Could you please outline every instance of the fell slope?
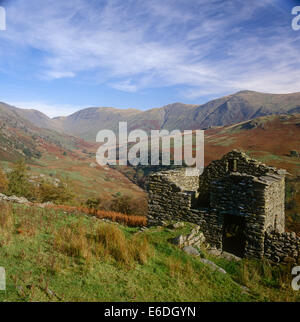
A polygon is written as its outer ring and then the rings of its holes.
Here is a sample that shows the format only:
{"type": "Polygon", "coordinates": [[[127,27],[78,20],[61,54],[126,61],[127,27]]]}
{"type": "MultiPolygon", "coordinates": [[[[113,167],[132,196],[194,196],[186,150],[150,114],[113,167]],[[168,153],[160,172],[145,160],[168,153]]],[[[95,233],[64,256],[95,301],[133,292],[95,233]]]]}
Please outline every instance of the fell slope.
{"type": "Polygon", "coordinates": [[[145,193],[128,179],[116,170],[104,167],[101,167],[96,164],[95,154],[97,147],[78,138],[51,130],[39,128],[20,116],[19,111],[8,105],[0,103],[0,156],[1,166],[7,170],[11,168],[11,164],[19,159],[26,159],[26,163],[30,166],[30,171],[32,175],[50,176],[59,177],[68,177],[72,183],[73,189],[77,196],[76,201],[79,202],[94,197],[111,198],[114,194],[131,195],[135,198],[145,198],[145,193]]]}

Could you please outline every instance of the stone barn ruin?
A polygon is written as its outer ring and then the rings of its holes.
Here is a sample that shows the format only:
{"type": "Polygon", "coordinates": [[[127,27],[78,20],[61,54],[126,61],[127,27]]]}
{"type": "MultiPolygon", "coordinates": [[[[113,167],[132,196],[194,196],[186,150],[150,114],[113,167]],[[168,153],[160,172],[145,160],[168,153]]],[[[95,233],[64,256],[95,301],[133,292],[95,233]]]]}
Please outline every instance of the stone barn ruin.
{"type": "Polygon", "coordinates": [[[285,232],[285,213],[284,209],[285,191],[285,170],[269,167],[255,160],[248,157],[245,153],[235,150],[224,155],[222,159],[211,162],[204,170],[202,175],[198,177],[185,176],[185,169],[179,169],[154,173],[148,177],[149,200],[148,209],[148,225],[159,225],[164,221],[185,221],[199,225],[204,234],[207,241],[212,247],[229,252],[241,257],[254,258],[260,258],[264,257],[276,262],[295,262],[299,261],[300,245],[300,238],[294,233],[285,232]]]}

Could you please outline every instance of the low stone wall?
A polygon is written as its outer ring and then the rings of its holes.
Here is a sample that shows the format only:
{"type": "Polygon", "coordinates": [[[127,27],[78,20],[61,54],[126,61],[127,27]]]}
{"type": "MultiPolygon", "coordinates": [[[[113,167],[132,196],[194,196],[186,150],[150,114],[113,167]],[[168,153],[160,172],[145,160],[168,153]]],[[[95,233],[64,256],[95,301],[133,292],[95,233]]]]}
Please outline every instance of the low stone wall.
{"type": "Polygon", "coordinates": [[[288,232],[280,233],[276,231],[268,232],[265,235],[264,257],[277,263],[282,262],[289,263],[287,262],[296,263],[300,263],[300,237],[297,237],[293,231],[292,233],[288,232]]]}
{"type": "Polygon", "coordinates": [[[13,195],[11,196],[7,196],[1,193],[0,194],[0,201],[6,201],[15,203],[24,204],[31,204],[31,202],[30,202],[24,197],[18,197],[13,195]]]}

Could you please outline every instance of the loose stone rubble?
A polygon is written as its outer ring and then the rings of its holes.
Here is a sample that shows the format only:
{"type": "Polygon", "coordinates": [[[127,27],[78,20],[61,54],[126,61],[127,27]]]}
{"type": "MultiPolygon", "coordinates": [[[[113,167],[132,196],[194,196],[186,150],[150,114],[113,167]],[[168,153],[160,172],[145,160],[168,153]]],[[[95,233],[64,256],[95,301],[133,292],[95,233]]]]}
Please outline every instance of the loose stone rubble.
{"type": "Polygon", "coordinates": [[[200,231],[200,227],[198,226],[196,226],[196,227],[192,229],[191,233],[185,236],[184,235],[180,235],[175,238],[172,240],[173,244],[174,244],[180,247],[187,246],[191,246],[200,247],[202,243],[206,242],[205,241],[205,238],[203,233],[200,231]]]}

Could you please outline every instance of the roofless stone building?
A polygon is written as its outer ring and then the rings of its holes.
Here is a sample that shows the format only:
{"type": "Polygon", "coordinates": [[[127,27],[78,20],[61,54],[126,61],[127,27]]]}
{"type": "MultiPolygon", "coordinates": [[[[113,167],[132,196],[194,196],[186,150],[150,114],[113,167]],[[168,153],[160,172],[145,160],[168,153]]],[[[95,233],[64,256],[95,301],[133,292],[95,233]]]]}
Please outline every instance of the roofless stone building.
{"type": "Polygon", "coordinates": [[[294,233],[285,233],[285,213],[284,209],[285,189],[285,170],[269,167],[255,160],[248,157],[245,153],[234,150],[225,155],[219,160],[214,161],[204,169],[203,174],[198,177],[185,176],[185,169],[165,171],[153,174],[148,177],[149,200],[148,225],[158,225],[165,221],[182,221],[191,222],[199,225],[205,236],[208,243],[213,247],[230,252],[241,257],[254,258],[260,258],[264,257],[276,262],[297,262],[300,258],[300,238],[294,233]]]}

